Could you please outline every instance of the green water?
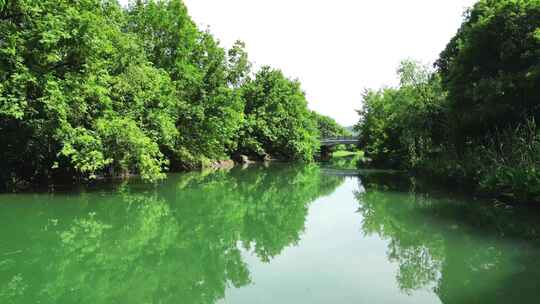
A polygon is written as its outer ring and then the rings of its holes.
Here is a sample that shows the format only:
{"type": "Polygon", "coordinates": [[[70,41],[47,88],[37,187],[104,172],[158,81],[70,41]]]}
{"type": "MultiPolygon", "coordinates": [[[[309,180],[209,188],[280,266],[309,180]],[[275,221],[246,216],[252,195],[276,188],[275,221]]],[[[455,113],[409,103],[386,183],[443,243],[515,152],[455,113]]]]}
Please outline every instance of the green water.
{"type": "Polygon", "coordinates": [[[160,185],[152,186],[134,181],[122,184],[94,186],[66,192],[0,195],[0,303],[251,303],[539,303],[537,288],[540,284],[539,210],[485,204],[473,199],[424,186],[417,181],[405,180],[380,172],[364,173],[360,178],[341,175],[335,170],[322,169],[315,165],[282,165],[206,173],[174,174],[160,185]]]}

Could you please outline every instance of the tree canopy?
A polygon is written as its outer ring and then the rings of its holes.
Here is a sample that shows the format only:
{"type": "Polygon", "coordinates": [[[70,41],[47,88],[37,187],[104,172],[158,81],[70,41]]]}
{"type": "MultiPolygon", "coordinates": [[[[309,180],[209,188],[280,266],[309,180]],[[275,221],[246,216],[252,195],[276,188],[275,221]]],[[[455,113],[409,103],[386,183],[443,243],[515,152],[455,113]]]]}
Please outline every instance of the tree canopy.
{"type": "Polygon", "coordinates": [[[267,153],[287,158],[311,160],[318,148],[317,133],[317,127],[307,108],[307,101],[298,81],[292,81],[286,78],[281,71],[265,66],[256,74],[254,79],[246,82],[242,89],[242,95],[245,102],[245,121],[240,136],[239,150],[248,154],[262,154],[267,153]]]}
{"type": "Polygon", "coordinates": [[[312,110],[311,114],[316,122],[319,132],[319,138],[329,138],[343,136],[352,136],[351,132],[344,127],[340,125],[332,118],[328,116],[322,115],[312,110]]]}
{"type": "Polygon", "coordinates": [[[456,134],[464,143],[469,136],[479,136],[498,127],[513,125],[527,117],[540,118],[538,107],[540,100],[540,36],[540,0],[482,0],[477,3],[467,12],[466,19],[459,30],[446,47],[436,64],[442,78],[443,84],[449,95],[451,116],[456,123],[456,134]]]}
{"type": "Polygon", "coordinates": [[[298,82],[290,80],[280,71],[266,67],[253,74],[244,42],[239,41],[226,51],[208,31],[201,31],[192,20],[182,0],[154,1],[132,1],[127,8],[121,7],[116,0],[83,0],[74,2],[65,0],[14,0],[0,3],[0,76],[0,136],[5,147],[0,152],[0,188],[105,176],[138,174],[150,181],[162,178],[167,170],[199,168],[213,160],[225,159],[237,153],[265,154],[292,159],[311,160],[318,147],[315,123],[307,108],[307,102],[298,82]]]}
{"type": "Polygon", "coordinates": [[[412,61],[405,61],[398,70],[401,81],[398,87],[367,91],[364,95],[364,103],[357,128],[360,132],[367,153],[376,163],[396,167],[425,171],[441,177],[470,182],[479,190],[503,196],[507,199],[523,201],[540,201],[540,133],[536,122],[540,117],[540,0],[481,0],[466,12],[463,24],[444,50],[435,64],[435,70],[412,61]]]}

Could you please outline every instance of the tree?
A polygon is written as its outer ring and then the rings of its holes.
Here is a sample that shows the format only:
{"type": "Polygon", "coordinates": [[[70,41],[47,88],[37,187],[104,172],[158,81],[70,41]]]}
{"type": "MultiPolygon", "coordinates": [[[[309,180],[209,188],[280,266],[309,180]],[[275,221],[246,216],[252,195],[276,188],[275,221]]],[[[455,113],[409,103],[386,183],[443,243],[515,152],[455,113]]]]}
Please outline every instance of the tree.
{"type": "MultiPolygon", "coordinates": [[[[272,80],[251,80],[251,67],[244,43],[237,41],[230,50],[225,50],[209,31],[200,31],[188,15],[186,5],[180,0],[145,0],[131,1],[128,8],[121,8],[116,0],[44,1],[19,0],[4,2],[0,14],[0,135],[6,148],[0,150],[0,189],[60,181],[86,180],[100,176],[139,175],[146,180],[153,181],[163,178],[166,171],[199,168],[213,160],[226,159],[240,150],[296,159],[311,159],[316,149],[315,127],[307,109],[305,98],[297,83],[276,72],[272,80]],[[259,101],[268,100],[273,106],[267,107],[252,100],[246,101],[245,92],[263,82],[276,87],[265,92],[277,96],[258,96],[259,101]],[[251,121],[244,121],[249,113],[251,121]]],[[[271,74],[264,70],[260,75],[271,74]]]]}
{"type": "Polygon", "coordinates": [[[540,147],[540,135],[536,122],[540,117],[540,0],[481,0],[468,11],[462,26],[441,54],[434,71],[410,61],[403,62],[398,71],[401,81],[399,87],[367,92],[364,96],[365,103],[358,126],[361,131],[368,155],[378,163],[388,163],[392,166],[419,169],[455,181],[468,181],[482,191],[516,201],[539,201],[540,172],[538,168],[538,158],[540,147]]]}
{"type": "Polygon", "coordinates": [[[172,0],[168,1],[138,1],[131,5],[129,11],[130,18],[128,30],[139,37],[150,60],[154,65],[167,71],[170,76],[182,102],[178,107],[178,119],[176,123],[180,136],[176,147],[169,149],[167,155],[171,158],[173,167],[190,168],[199,166],[207,159],[225,158],[236,146],[235,137],[242,120],[242,103],[238,92],[232,87],[239,85],[250,69],[242,44],[238,43],[230,50],[230,59],[209,32],[200,32],[187,13],[187,8],[181,0],[172,0]]]}
{"type": "Polygon", "coordinates": [[[245,43],[241,41],[236,41],[232,48],[228,52],[228,81],[229,85],[236,88],[239,87],[248,80],[251,72],[251,68],[252,64],[249,61],[245,43]]]}
{"type": "Polygon", "coordinates": [[[445,117],[445,94],[441,87],[439,76],[426,66],[416,61],[404,59],[397,71],[400,79],[400,86],[396,88],[384,88],[378,91],[370,90],[365,91],[363,95],[363,108],[359,111],[360,120],[356,127],[359,131],[361,140],[367,154],[379,165],[387,165],[393,167],[415,167],[425,160],[429,154],[439,150],[444,140],[446,122],[445,117]]]}
{"type": "Polygon", "coordinates": [[[245,102],[245,122],[240,134],[239,152],[252,155],[262,155],[266,154],[287,159],[296,159],[311,160],[318,147],[316,126],[307,107],[307,102],[298,82],[287,79],[281,71],[272,69],[268,67],[264,67],[256,74],[254,79],[246,82],[242,88],[242,95],[245,102]]]}
{"type": "Polygon", "coordinates": [[[340,125],[332,118],[328,116],[321,115],[314,111],[312,111],[311,114],[313,118],[312,119],[316,121],[319,133],[319,138],[327,138],[343,136],[351,136],[351,133],[346,129],[340,125]]]}
{"type": "Polygon", "coordinates": [[[540,96],[540,40],[537,35],[540,28],[540,0],[480,0],[467,14],[464,23],[442,53],[436,64],[440,72],[444,86],[448,90],[451,109],[450,115],[455,127],[452,131],[457,145],[461,149],[469,139],[481,137],[488,132],[522,122],[531,115],[537,119],[540,118],[539,104],[540,96]]]}
{"type": "Polygon", "coordinates": [[[174,133],[170,127],[170,98],[174,93],[168,85],[168,76],[148,64],[141,49],[133,37],[122,32],[123,12],[115,1],[84,0],[74,4],[69,1],[23,1],[9,1],[0,21],[0,31],[3,42],[0,47],[0,131],[7,148],[0,151],[3,160],[1,177],[3,185],[24,182],[43,182],[59,176],[80,176],[87,177],[113,169],[140,173],[149,179],[159,178],[165,162],[159,150],[155,148],[159,142],[156,133],[163,132],[174,133]],[[131,142],[116,151],[107,142],[131,142]],[[129,126],[125,133],[110,129],[119,126],[129,126]]]}

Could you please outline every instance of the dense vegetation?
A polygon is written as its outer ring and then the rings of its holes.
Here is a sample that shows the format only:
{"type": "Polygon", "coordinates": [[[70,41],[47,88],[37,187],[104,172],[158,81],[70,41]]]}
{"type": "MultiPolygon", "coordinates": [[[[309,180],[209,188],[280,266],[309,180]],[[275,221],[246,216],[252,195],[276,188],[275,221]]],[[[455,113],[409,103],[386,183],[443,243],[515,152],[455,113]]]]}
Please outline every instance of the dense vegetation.
{"type": "Polygon", "coordinates": [[[79,1],[55,0],[13,0],[0,2],[0,136],[3,146],[0,150],[0,189],[24,185],[92,178],[98,176],[115,176],[135,173],[150,181],[162,178],[167,170],[193,169],[241,153],[257,157],[269,154],[296,160],[311,160],[318,147],[318,131],[299,83],[285,77],[280,71],[265,67],[253,76],[244,43],[239,42],[226,51],[209,32],[198,29],[181,0],[153,1],[133,1],[128,8],[123,8],[114,0],[83,0],[79,1]]]}
{"type": "Polygon", "coordinates": [[[360,112],[361,118],[357,128],[360,132],[368,155],[376,164],[427,172],[443,177],[470,182],[483,192],[505,196],[510,200],[531,201],[540,201],[540,131],[536,123],[540,117],[540,0],[481,0],[468,11],[464,22],[454,38],[450,42],[432,69],[411,60],[404,61],[399,68],[400,83],[399,87],[365,91],[364,106],[360,112]]]}
{"type": "Polygon", "coordinates": [[[322,138],[328,138],[344,136],[352,136],[351,132],[344,127],[340,125],[332,118],[328,116],[322,115],[316,112],[311,112],[312,115],[317,124],[321,139],[322,138]]]}
{"type": "Polygon", "coordinates": [[[260,154],[268,153],[285,158],[291,158],[311,160],[318,147],[318,131],[315,122],[311,117],[304,94],[301,90],[299,82],[286,79],[280,71],[264,67],[255,75],[255,79],[247,81],[242,88],[242,97],[246,101],[244,110],[245,116],[244,123],[240,132],[239,150],[247,154],[260,154]]]}

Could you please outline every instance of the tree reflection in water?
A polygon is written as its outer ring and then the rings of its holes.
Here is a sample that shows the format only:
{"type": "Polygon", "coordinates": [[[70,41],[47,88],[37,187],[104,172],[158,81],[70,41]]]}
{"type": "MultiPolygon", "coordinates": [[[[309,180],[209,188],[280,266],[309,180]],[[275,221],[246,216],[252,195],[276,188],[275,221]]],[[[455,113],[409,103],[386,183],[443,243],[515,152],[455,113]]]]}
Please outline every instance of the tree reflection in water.
{"type": "Polygon", "coordinates": [[[537,283],[540,278],[539,216],[526,207],[495,207],[491,204],[459,198],[448,198],[448,193],[443,194],[415,180],[409,181],[395,178],[386,174],[367,174],[361,178],[366,191],[356,195],[360,205],[359,210],[363,217],[363,232],[368,235],[376,235],[388,241],[388,259],[398,264],[397,282],[402,291],[409,294],[413,291],[423,288],[431,288],[436,292],[443,303],[512,303],[519,299],[519,303],[537,303],[537,283]],[[402,191],[405,185],[409,186],[409,191],[402,191]]]}
{"type": "Polygon", "coordinates": [[[240,287],[251,283],[249,271],[242,257],[242,250],[252,251],[263,261],[269,261],[285,248],[296,244],[302,234],[309,204],[318,197],[330,193],[343,182],[343,178],[321,175],[316,165],[299,165],[214,172],[173,175],[162,184],[155,187],[134,183],[123,184],[116,189],[100,189],[80,193],[49,195],[21,195],[4,197],[5,204],[0,204],[0,215],[7,228],[0,232],[1,239],[5,240],[7,248],[0,247],[1,252],[25,249],[10,256],[0,255],[0,303],[213,303],[222,298],[228,286],[240,287]]]}
{"type": "MultiPolygon", "coordinates": [[[[297,245],[303,233],[310,203],[322,196],[333,193],[344,181],[344,177],[321,175],[319,167],[311,165],[284,165],[213,172],[173,175],[161,184],[153,186],[132,182],[115,187],[101,186],[77,192],[58,194],[5,195],[0,197],[0,218],[5,228],[0,231],[0,303],[214,303],[223,298],[228,287],[241,287],[252,283],[245,252],[265,263],[282,254],[285,248],[297,245]]],[[[406,295],[420,289],[430,289],[444,303],[537,303],[537,282],[540,278],[539,216],[532,209],[498,207],[428,187],[417,181],[395,179],[396,175],[379,174],[375,172],[361,177],[363,192],[356,194],[364,233],[387,241],[387,259],[399,266],[395,281],[406,295]]]]}

